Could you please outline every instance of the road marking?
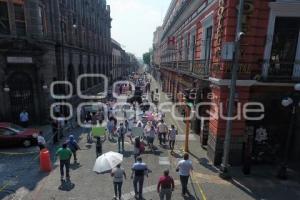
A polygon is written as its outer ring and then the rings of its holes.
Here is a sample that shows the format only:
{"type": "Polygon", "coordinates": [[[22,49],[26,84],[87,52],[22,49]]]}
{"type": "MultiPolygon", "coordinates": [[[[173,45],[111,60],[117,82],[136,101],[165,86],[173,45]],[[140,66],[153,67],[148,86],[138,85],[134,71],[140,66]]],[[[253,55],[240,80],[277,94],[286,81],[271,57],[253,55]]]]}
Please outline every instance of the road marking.
{"type": "Polygon", "coordinates": [[[193,172],[193,178],[199,180],[198,182],[201,183],[210,183],[222,185],[230,185],[231,183],[225,180],[224,180],[217,175],[212,175],[206,174],[195,172],[193,172]]]}
{"type": "MultiPolygon", "coordinates": [[[[150,185],[152,186],[144,187],[143,190],[143,194],[144,194],[156,191],[157,187],[157,185],[150,185]]],[[[132,191],[128,193],[122,195],[122,198],[125,200],[129,200],[133,198],[135,194],[134,191],[132,191]]],[[[180,184],[179,180],[175,180],[174,183],[175,181],[175,186],[180,185],[180,184]]]]}
{"type": "Polygon", "coordinates": [[[159,165],[170,165],[170,161],[168,157],[159,157],[159,165]]]}

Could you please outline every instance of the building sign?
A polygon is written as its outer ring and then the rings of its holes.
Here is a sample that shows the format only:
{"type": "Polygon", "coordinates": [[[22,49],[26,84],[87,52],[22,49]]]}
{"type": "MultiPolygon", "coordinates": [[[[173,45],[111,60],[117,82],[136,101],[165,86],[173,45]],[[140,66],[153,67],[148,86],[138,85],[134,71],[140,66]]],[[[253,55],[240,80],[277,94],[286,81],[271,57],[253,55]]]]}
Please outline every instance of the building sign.
{"type": "Polygon", "coordinates": [[[18,64],[32,64],[33,62],[33,61],[32,57],[12,57],[8,56],[7,59],[7,63],[18,64]]]}
{"type": "Polygon", "coordinates": [[[217,30],[216,34],[217,46],[218,46],[216,50],[216,55],[219,56],[220,56],[221,52],[222,42],[222,36],[224,31],[223,28],[224,15],[225,7],[225,0],[219,0],[219,5],[217,15],[217,30]]]}

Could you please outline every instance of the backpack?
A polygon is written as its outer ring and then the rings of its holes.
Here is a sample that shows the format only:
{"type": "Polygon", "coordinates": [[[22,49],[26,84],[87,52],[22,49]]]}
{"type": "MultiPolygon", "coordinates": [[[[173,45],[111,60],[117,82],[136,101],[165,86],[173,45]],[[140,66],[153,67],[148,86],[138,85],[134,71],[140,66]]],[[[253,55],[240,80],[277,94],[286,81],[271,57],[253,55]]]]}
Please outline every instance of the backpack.
{"type": "Polygon", "coordinates": [[[119,136],[122,137],[125,135],[126,131],[127,130],[123,127],[122,126],[119,130],[119,136]]]}

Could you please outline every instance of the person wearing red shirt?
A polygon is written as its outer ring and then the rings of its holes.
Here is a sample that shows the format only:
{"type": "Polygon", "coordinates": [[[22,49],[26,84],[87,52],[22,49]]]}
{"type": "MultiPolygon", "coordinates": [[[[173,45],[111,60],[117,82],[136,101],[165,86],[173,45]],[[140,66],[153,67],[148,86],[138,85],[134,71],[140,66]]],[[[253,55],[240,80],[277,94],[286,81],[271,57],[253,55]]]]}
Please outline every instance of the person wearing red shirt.
{"type": "Polygon", "coordinates": [[[169,170],[165,170],[164,172],[164,176],[161,176],[159,179],[159,181],[157,187],[157,192],[159,193],[160,199],[160,200],[164,200],[166,196],[166,200],[171,200],[172,193],[174,190],[175,185],[174,184],[174,179],[170,176],[169,175],[169,170]]]}

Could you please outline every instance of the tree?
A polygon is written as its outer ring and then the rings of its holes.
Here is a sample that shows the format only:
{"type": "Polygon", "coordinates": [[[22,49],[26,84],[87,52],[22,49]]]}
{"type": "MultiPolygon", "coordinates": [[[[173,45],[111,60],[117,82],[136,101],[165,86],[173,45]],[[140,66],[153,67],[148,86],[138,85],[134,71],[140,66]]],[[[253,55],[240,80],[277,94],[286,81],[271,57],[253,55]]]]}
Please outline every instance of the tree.
{"type": "Polygon", "coordinates": [[[145,53],[143,55],[143,60],[145,64],[150,65],[150,62],[151,58],[150,60],[151,53],[149,52],[145,53]]]}

